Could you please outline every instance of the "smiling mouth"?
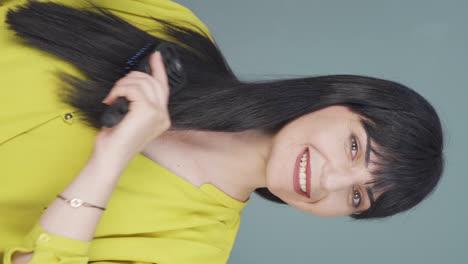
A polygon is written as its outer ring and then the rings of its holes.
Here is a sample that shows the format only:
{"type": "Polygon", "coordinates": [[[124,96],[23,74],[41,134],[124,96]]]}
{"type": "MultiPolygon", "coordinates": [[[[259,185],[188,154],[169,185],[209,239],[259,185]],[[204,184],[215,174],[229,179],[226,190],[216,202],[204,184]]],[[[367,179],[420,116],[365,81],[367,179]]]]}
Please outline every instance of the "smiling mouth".
{"type": "Polygon", "coordinates": [[[293,180],[293,185],[296,192],[300,195],[310,198],[310,180],[311,176],[310,163],[310,157],[309,152],[307,147],[306,149],[299,154],[296,160],[295,167],[294,165],[293,180]],[[300,172],[301,165],[305,165],[305,172],[300,172]],[[301,160],[304,154],[306,154],[306,158],[305,158],[304,162],[301,160]],[[305,189],[305,191],[302,190],[305,189]]]}

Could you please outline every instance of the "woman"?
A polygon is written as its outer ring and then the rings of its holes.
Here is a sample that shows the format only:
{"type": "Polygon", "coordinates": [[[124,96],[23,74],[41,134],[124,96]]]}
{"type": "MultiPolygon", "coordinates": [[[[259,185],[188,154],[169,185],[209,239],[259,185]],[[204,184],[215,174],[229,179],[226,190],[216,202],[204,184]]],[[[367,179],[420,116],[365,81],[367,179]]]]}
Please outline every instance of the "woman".
{"type": "MultiPolygon", "coordinates": [[[[22,186],[23,192],[10,188],[0,197],[10,218],[1,230],[2,242],[5,263],[69,263],[116,263],[123,260],[132,263],[222,263],[227,260],[238,229],[241,211],[253,191],[275,202],[286,203],[308,213],[323,216],[349,216],[359,219],[386,217],[412,208],[431,193],[439,180],[443,170],[442,131],[436,112],[426,100],[412,90],[398,83],[364,76],[335,75],[263,82],[242,82],[234,75],[206,29],[189,11],[174,3],[166,1],[139,2],[123,1],[93,1],[99,6],[107,8],[95,13],[89,8],[79,10],[53,4],[31,3],[24,8],[8,14],[6,22],[11,28],[5,44],[16,56],[6,57],[14,67],[2,77],[9,85],[6,109],[20,118],[3,113],[1,141],[3,168],[1,175],[20,175],[16,181],[9,179],[9,186],[22,186]],[[185,49],[180,56],[188,81],[181,92],[171,96],[167,77],[159,53],[151,56],[152,75],[130,70],[125,63],[131,58],[138,58],[148,43],[155,45],[163,41],[175,42],[185,49]],[[100,116],[121,95],[131,100],[130,111],[115,128],[101,128],[100,116]],[[69,75],[60,75],[69,85],[64,91],[49,71],[58,67],[69,75]],[[41,88],[33,89],[24,76],[32,78],[41,88]],[[26,45],[15,42],[11,31],[16,32],[26,45]],[[18,54],[30,55],[25,63],[18,59],[18,54]],[[158,19],[141,18],[146,13],[154,14],[158,19]],[[19,168],[25,158],[29,168],[19,168]],[[39,158],[33,153],[48,153],[39,158]],[[119,17],[133,21],[127,23],[119,17]],[[59,98],[51,96],[57,91],[59,98]]],[[[74,7],[92,7],[86,4],[66,3],[74,7]]]]}

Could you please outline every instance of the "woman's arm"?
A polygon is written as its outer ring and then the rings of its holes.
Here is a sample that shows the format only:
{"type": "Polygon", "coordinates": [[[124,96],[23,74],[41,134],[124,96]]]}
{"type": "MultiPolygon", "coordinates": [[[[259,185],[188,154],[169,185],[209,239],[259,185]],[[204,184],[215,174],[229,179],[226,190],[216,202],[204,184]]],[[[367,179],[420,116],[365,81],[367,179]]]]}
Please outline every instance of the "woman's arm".
{"type": "MultiPolygon", "coordinates": [[[[106,207],[120,176],[127,164],[117,159],[111,158],[111,155],[105,155],[93,152],[87,164],[79,174],[64,190],[61,195],[69,199],[77,197],[85,201],[101,207],[106,207]]],[[[95,231],[104,211],[98,208],[84,207],[73,208],[63,200],[56,198],[43,214],[40,219],[40,225],[49,233],[56,235],[88,242],[92,240],[95,231]]],[[[34,252],[29,253],[17,253],[12,258],[12,263],[15,264],[27,263],[32,259],[34,252]]]]}
{"type": "MultiPolygon", "coordinates": [[[[94,150],[87,164],[69,186],[62,192],[62,196],[68,199],[78,198],[100,207],[106,206],[123,171],[134,156],[143,151],[145,146],[170,128],[171,124],[168,108],[169,90],[168,81],[161,54],[157,52],[150,56],[150,64],[152,71],[152,75],[137,71],[133,71],[117,81],[103,102],[110,105],[122,96],[129,100],[129,111],[121,121],[112,128],[102,127],[101,131],[95,136],[94,150]]],[[[74,208],[57,197],[40,218],[39,224],[44,230],[53,235],[87,242],[91,241],[103,213],[101,209],[90,207],[82,207],[74,208]]],[[[25,255],[12,255],[12,264],[27,263],[35,254],[25,255]]]]}

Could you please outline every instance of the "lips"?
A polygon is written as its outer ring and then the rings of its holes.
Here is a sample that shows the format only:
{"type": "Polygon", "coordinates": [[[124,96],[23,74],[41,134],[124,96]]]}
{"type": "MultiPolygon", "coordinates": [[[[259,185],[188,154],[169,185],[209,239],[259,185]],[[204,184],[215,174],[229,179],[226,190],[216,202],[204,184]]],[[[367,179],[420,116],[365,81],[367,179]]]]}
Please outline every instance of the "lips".
{"type": "Polygon", "coordinates": [[[310,198],[310,180],[311,176],[310,163],[310,155],[309,152],[307,156],[306,177],[306,193],[303,192],[300,187],[299,180],[299,171],[301,159],[303,154],[307,152],[308,152],[308,148],[306,148],[297,156],[293,174],[293,183],[295,191],[300,195],[310,198]]]}

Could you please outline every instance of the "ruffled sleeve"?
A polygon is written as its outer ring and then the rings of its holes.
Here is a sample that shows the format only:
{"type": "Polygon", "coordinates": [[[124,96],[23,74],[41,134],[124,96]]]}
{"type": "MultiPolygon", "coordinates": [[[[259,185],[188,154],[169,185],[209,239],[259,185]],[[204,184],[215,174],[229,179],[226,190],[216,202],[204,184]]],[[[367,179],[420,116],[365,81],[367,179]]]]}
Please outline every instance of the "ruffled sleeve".
{"type": "Polygon", "coordinates": [[[25,253],[34,251],[33,258],[27,263],[32,264],[46,263],[51,264],[84,264],[88,263],[88,255],[91,243],[59,236],[51,234],[46,231],[37,223],[35,225],[25,237],[23,241],[20,245],[7,248],[4,254],[3,261],[4,264],[12,264],[12,256],[17,252],[23,252],[25,253]]]}

